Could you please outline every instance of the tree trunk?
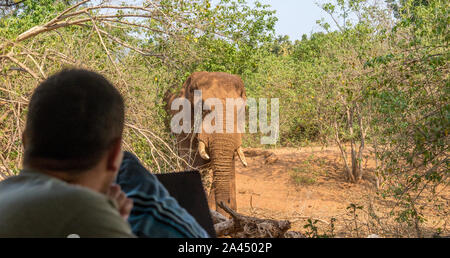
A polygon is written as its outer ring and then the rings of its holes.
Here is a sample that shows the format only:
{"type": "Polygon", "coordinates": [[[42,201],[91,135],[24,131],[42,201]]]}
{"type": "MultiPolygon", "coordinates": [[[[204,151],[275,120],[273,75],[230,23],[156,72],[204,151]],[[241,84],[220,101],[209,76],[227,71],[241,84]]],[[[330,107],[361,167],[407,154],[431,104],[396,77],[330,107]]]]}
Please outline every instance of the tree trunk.
{"type": "Polygon", "coordinates": [[[347,157],[347,153],[345,149],[345,147],[342,143],[339,136],[338,125],[336,119],[336,117],[334,121],[335,133],[335,139],[341,152],[341,155],[343,159],[344,163],[344,167],[347,177],[348,180],[353,182],[354,180],[352,172],[348,164],[347,157]]]}

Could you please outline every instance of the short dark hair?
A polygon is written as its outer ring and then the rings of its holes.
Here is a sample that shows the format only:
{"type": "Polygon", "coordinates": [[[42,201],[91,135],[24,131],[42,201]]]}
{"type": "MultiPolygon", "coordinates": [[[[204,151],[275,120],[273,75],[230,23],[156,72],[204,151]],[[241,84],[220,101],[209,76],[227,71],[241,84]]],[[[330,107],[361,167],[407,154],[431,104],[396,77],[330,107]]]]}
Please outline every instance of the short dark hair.
{"type": "Polygon", "coordinates": [[[118,90],[103,76],[91,71],[80,69],[65,69],[53,75],[39,85],[35,90],[29,103],[24,136],[25,145],[24,164],[39,169],[69,171],[82,171],[94,167],[100,160],[108,148],[122,136],[124,124],[124,101],[118,90]]]}

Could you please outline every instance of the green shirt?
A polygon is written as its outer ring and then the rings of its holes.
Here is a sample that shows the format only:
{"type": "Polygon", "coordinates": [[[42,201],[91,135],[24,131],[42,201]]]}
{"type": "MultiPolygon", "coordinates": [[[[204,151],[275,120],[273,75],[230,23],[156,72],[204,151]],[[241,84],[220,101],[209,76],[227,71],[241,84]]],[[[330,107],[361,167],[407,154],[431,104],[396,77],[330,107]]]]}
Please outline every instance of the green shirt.
{"type": "Polygon", "coordinates": [[[53,237],[64,238],[69,236],[74,237],[134,237],[128,223],[120,216],[114,201],[110,200],[104,195],[83,187],[69,184],[56,178],[40,173],[23,170],[20,174],[0,182],[0,237],[53,237]]]}

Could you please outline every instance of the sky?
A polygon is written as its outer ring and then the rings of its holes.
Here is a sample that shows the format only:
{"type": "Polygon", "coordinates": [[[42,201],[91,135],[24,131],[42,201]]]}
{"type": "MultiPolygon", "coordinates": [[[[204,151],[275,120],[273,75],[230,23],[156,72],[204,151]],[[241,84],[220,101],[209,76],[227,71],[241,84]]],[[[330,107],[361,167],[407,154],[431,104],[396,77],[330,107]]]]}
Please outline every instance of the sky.
{"type": "MultiPolygon", "coordinates": [[[[323,1],[317,0],[260,0],[261,3],[271,5],[273,10],[276,10],[276,16],[278,20],[276,27],[276,35],[288,35],[291,40],[301,39],[302,35],[305,34],[309,35],[313,32],[323,31],[323,29],[315,22],[323,17],[330,25],[334,25],[328,14],[321,9],[316,3],[323,3],[323,1]]],[[[248,2],[253,4],[254,0],[248,0],[248,2]]]]}

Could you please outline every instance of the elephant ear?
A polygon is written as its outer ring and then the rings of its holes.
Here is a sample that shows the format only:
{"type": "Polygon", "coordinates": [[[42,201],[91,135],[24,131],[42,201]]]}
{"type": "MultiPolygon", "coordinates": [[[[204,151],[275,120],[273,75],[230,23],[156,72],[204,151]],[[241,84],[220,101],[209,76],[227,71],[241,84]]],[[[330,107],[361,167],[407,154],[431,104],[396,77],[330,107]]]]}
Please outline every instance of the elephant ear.
{"type": "Polygon", "coordinates": [[[194,73],[189,77],[183,85],[184,95],[186,98],[192,101],[193,101],[194,91],[197,90],[196,77],[195,79],[196,74],[194,73]]]}
{"type": "Polygon", "coordinates": [[[191,89],[192,76],[190,76],[185,82],[183,85],[183,91],[185,92],[183,92],[186,98],[188,98],[188,94],[190,93],[191,89]]]}
{"type": "Polygon", "coordinates": [[[245,89],[243,89],[241,93],[241,98],[245,100],[246,102],[247,99],[245,89]]]}
{"type": "Polygon", "coordinates": [[[240,93],[241,98],[245,100],[247,100],[245,89],[245,86],[241,77],[236,75],[238,78],[238,88],[239,88],[241,92],[240,93]]]}
{"type": "Polygon", "coordinates": [[[164,94],[163,100],[165,104],[165,110],[166,110],[168,114],[173,115],[171,108],[172,103],[175,98],[176,98],[177,94],[175,93],[174,92],[174,88],[176,87],[175,85],[171,87],[167,89],[167,90],[164,94]]]}

